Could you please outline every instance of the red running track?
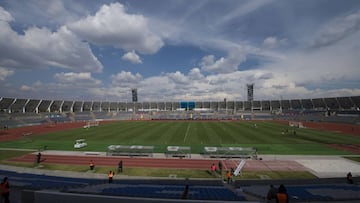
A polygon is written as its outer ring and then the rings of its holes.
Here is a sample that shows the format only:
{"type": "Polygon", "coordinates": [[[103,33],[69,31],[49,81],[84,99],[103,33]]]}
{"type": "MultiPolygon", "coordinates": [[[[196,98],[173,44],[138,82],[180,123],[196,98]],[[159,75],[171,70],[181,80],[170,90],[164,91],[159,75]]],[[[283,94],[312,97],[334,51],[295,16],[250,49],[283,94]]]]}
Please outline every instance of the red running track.
{"type": "MultiPolygon", "coordinates": [[[[43,163],[78,165],[89,165],[90,160],[92,160],[96,166],[117,166],[119,161],[123,160],[123,167],[131,167],[154,168],[170,168],[193,169],[210,170],[210,168],[213,163],[218,166],[219,159],[188,159],[166,158],[168,159],[161,158],[119,157],[90,156],[80,156],[58,155],[51,155],[47,154],[42,156],[43,163]]],[[[243,170],[248,171],[307,171],[308,169],[295,161],[283,160],[247,160],[243,170]]],[[[35,162],[36,158],[36,154],[29,154],[11,159],[8,161],[21,162],[29,162],[27,163],[35,162]]],[[[236,168],[240,161],[238,160],[221,160],[225,170],[232,168],[236,168]]]]}

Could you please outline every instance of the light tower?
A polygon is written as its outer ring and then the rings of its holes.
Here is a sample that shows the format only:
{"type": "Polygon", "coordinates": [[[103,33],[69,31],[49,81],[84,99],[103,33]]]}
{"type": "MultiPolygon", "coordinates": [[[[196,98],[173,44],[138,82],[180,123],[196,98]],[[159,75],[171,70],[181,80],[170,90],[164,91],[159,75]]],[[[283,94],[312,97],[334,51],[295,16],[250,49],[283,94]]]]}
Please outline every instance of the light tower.
{"type": "Polygon", "coordinates": [[[253,108],[254,92],[254,83],[250,83],[252,84],[247,84],[248,101],[250,103],[251,113],[252,120],[254,117],[253,108]]]}
{"type": "Polygon", "coordinates": [[[247,89],[248,101],[249,103],[250,101],[251,105],[254,99],[254,83],[250,83],[252,84],[247,84],[247,89]]]}
{"type": "Polygon", "coordinates": [[[132,102],[137,102],[138,101],[137,88],[133,88],[131,89],[132,97],[132,102]]]}

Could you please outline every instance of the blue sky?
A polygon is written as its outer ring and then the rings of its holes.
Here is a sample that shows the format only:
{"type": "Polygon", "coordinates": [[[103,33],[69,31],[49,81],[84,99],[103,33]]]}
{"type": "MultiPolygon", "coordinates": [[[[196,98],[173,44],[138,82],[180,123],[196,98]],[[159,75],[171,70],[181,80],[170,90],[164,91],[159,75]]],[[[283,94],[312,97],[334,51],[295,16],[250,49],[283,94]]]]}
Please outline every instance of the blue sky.
{"type": "Polygon", "coordinates": [[[360,0],[314,0],[310,1],[296,0],[291,1],[283,0],[195,0],[191,1],[177,0],[85,1],[27,0],[29,1],[0,0],[0,97],[9,97],[43,99],[121,101],[131,101],[131,88],[138,88],[138,101],[198,101],[247,100],[246,84],[255,83],[254,100],[264,100],[350,96],[360,96],[360,0]]]}

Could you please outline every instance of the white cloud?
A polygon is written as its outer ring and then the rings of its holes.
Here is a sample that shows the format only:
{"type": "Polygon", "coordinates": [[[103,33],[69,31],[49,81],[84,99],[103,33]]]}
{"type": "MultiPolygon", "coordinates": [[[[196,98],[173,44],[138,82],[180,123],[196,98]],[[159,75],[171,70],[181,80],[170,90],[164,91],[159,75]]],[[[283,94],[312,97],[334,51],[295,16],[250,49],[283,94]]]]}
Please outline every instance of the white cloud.
{"type": "Polygon", "coordinates": [[[9,22],[14,20],[13,16],[3,8],[0,6],[0,24],[2,20],[4,22],[9,22]]]}
{"type": "Polygon", "coordinates": [[[213,55],[209,55],[202,58],[200,64],[201,70],[211,73],[229,73],[237,71],[240,64],[240,63],[245,61],[246,59],[245,55],[242,52],[238,51],[230,51],[229,55],[225,58],[226,57],[222,57],[216,60],[215,56],[213,55]]]}
{"type": "Polygon", "coordinates": [[[2,67],[0,67],[0,81],[4,80],[9,76],[10,76],[14,74],[14,71],[12,70],[7,69],[2,67]]]}
{"type": "Polygon", "coordinates": [[[282,45],[285,45],[287,43],[287,39],[282,39],[278,40],[277,37],[270,36],[265,39],[264,38],[263,45],[264,47],[269,48],[276,48],[282,45]]]}
{"type": "Polygon", "coordinates": [[[204,78],[204,75],[202,75],[201,70],[198,68],[192,68],[189,73],[189,78],[193,80],[200,80],[204,78]]]}
{"type": "Polygon", "coordinates": [[[36,90],[32,87],[27,85],[22,85],[20,88],[21,91],[34,91],[36,90]]]}
{"type": "Polygon", "coordinates": [[[69,28],[86,40],[99,45],[109,45],[129,51],[134,50],[144,54],[152,54],[157,52],[164,44],[160,37],[150,30],[150,27],[147,20],[143,15],[127,13],[123,5],[119,3],[113,3],[109,5],[103,5],[94,16],[88,16],[85,18],[76,22],[68,24],[69,28]]]}
{"type": "Polygon", "coordinates": [[[122,56],[122,59],[126,61],[128,61],[135,64],[141,64],[142,62],[142,61],[139,56],[138,56],[134,50],[130,51],[132,52],[128,52],[122,56]]]}
{"type": "MultiPolygon", "coordinates": [[[[102,72],[103,67],[101,64],[93,54],[88,44],[83,42],[65,26],[61,26],[55,33],[46,28],[31,27],[25,30],[23,35],[14,32],[7,21],[0,21],[0,46],[2,47],[0,51],[0,66],[10,69],[30,69],[37,68],[56,67],[80,71],[102,72]]],[[[6,19],[11,20],[11,15],[4,15],[4,11],[0,10],[1,16],[7,16],[6,19]]]]}
{"type": "Polygon", "coordinates": [[[124,71],[120,71],[122,72],[115,74],[117,75],[111,75],[111,82],[113,86],[129,87],[131,88],[138,85],[141,81],[142,80],[142,76],[139,73],[133,74],[130,72],[124,71]]]}
{"type": "Polygon", "coordinates": [[[174,72],[176,73],[169,73],[167,74],[168,78],[176,84],[183,86],[181,85],[187,85],[189,84],[189,80],[188,79],[184,74],[179,71],[174,72]]]}
{"type": "Polygon", "coordinates": [[[311,45],[311,47],[319,47],[328,46],[333,44],[359,31],[360,29],[360,10],[359,10],[349,15],[336,18],[336,19],[331,21],[323,26],[321,28],[318,32],[317,36],[313,41],[311,45]]]}
{"type": "Polygon", "coordinates": [[[61,73],[56,73],[54,76],[55,79],[61,83],[67,84],[70,85],[85,86],[96,86],[101,84],[102,82],[92,77],[90,72],[85,72],[79,73],[69,72],[65,73],[63,72],[61,73]]]}

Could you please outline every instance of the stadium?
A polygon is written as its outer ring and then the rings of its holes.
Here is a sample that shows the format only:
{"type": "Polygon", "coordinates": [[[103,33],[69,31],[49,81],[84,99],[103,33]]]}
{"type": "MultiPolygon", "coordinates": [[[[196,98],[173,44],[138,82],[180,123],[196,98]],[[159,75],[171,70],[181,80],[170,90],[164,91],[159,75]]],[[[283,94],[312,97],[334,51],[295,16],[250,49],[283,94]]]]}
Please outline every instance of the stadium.
{"type": "Polygon", "coordinates": [[[286,184],[293,201],[300,202],[345,201],[358,201],[359,186],[346,184],[346,174],[351,171],[356,182],[360,174],[358,161],[360,143],[358,138],[360,134],[359,119],[360,96],[349,97],[256,101],[184,102],[116,102],[44,100],[9,98],[1,98],[0,102],[2,131],[0,136],[2,153],[16,154],[3,157],[1,173],[11,177],[22,202],[46,202],[55,196],[63,201],[92,202],[100,201],[153,202],[182,202],[181,198],[185,185],[189,185],[189,199],[195,202],[244,201],[263,202],[269,185],[286,184]],[[108,170],[116,170],[120,159],[123,164],[124,172],[117,173],[113,184],[106,184],[106,174],[108,170]],[[233,175],[232,182],[227,184],[224,172],[231,169],[233,175]],[[210,165],[221,163],[223,171],[217,166],[216,174],[211,174],[210,165]],[[96,163],[96,171],[86,170],[90,159],[96,163]],[[36,157],[39,151],[42,155],[41,161],[36,164],[36,157]],[[62,165],[61,170],[56,170],[58,165],[62,165]],[[155,173],[160,170],[165,173],[155,173]]]}
{"type": "Polygon", "coordinates": [[[98,202],[109,203],[121,202],[134,203],[170,202],[221,203],[239,202],[256,203],[317,203],[360,202],[360,0],[271,1],[257,0],[198,0],[194,1],[172,0],[99,0],[95,1],[47,0],[0,0],[0,203],[98,202]]]}

